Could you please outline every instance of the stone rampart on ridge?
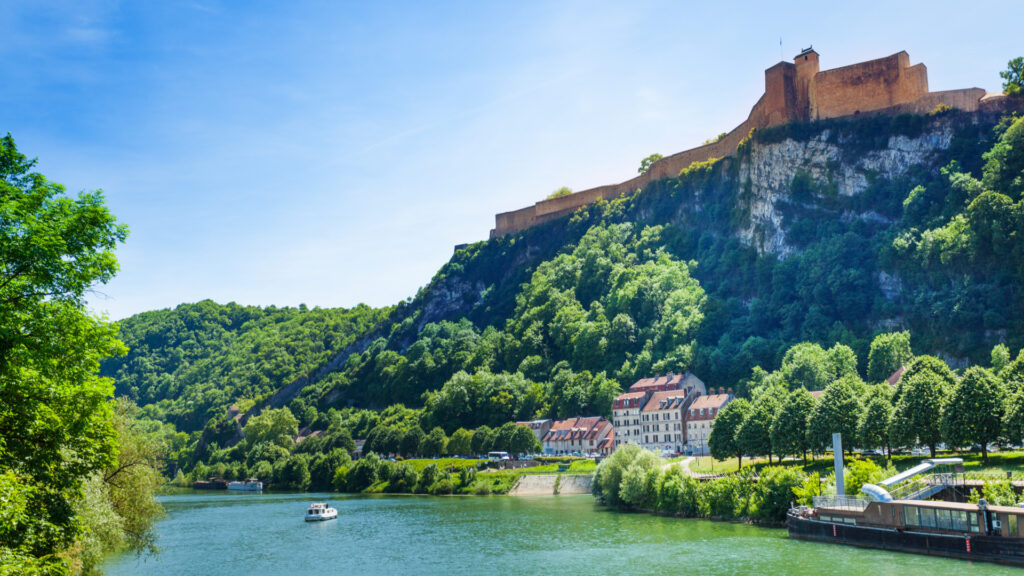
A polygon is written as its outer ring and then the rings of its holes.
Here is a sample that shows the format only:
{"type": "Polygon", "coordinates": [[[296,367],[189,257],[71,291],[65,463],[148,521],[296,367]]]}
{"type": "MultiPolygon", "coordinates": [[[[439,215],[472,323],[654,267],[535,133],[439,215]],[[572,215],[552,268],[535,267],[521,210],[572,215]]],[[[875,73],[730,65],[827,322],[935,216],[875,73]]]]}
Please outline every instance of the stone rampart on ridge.
{"type": "Polygon", "coordinates": [[[622,183],[602,186],[555,198],[542,200],[522,209],[497,214],[491,238],[522,230],[569,214],[598,200],[614,198],[641,188],[653,181],[676,176],[691,164],[734,155],[739,144],[752,130],[792,122],[872,114],[927,113],[941,104],[969,112],[1000,106],[1001,96],[987,95],[981,88],[928,92],[927,70],[924,64],[909,65],[909,56],[905,51],[883,58],[819,72],[817,52],[810,48],[795,56],[793,63],[781,62],[765,70],[765,92],[751,110],[748,119],[724,136],[721,140],[665,157],[652,165],[647,172],[622,183]]]}

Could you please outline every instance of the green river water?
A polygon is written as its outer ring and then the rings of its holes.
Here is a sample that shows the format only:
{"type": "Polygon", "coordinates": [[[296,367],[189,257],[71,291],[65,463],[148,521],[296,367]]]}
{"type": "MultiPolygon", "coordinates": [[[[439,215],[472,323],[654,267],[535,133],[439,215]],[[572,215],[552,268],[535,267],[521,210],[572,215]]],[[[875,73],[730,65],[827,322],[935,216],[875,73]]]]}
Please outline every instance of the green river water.
{"type": "Polygon", "coordinates": [[[813,574],[914,576],[1024,574],[1022,570],[987,564],[789,540],[786,531],[745,525],[612,512],[596,505],[590,496],[520,498],[510,497],[369,497],[328,494],[232,494],[221,492],[191,492],[161,497],[168,516],[159,524],[161,554],[143,559],[130,555],[111,558],[104,569],[107,576],[144,575],[265,576],[321,574],[375,575],[380,574],[511,574],[536,575],[559,574],[690,574],[711,575],[756,574],[781,575],[813,574]],[[326,500],[339,509],[339,520],[306,524],[302,517],[309,502],[326,500]]]}

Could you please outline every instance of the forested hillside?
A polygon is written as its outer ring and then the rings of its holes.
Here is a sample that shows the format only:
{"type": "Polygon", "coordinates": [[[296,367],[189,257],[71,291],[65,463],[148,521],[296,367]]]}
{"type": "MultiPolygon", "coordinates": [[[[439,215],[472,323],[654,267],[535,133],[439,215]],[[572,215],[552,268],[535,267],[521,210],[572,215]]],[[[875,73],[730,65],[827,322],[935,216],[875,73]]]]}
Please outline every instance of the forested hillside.
{"type": "Polygon", "coordinates": [[[934,354],[957,366],[987,361],[995,343],[1017,350],[1024,345],[1024,304],[1020,290],[1024,258],[1024,120],[938,110],[927,116],[875,117],[784,126],[752,133],[733,158],[699,164],[626,197],[591,205],[569,218],[460,249],[419,294],[388,311],[262,310],[205,303],[140,315],[124,321],[121,333],[132,351],[125,359],[108,361],[103,372],[115,376],[119,391],[150,405],[149,412],[195,432],[206,425],[207,440],[222,445],[238,438],[227,406],[259,412],[270,394],[318,367],[328,366],[276,405],[287,404],[300,427],[324,428],[359,421],[362,434],[373,430],[354,408],[415,407],[416,430],[494,427],[512,419],[608,414],[612,397],[639,377],[689,369],[713,386],[734,386],[742,395],[768,371],[779,369],[793,344],[844,345],[859,375],[877,382],[866,361],[874,335],[908,329],[915,354],[934,354]],[[339,352],[359,337],[369,344],[350,355],[339,352]]]}
{"type": "Polygon", "coordinates": [[[143,313],[120,322],[120,336],[129,348],[127,356],[107,358],[102,365],[102,374],[114,378],[118,393],[146,407],[147,416],[170,422],[187,431],[200,429],[212,418],[222,415],[232,403],[244,411],[298,377],[312,370],[386,318],[391,309],[372,309],[363,305],[350,309],[264,308],[204,301],[194,304],[183,304],[175,308],[143,313]]]}

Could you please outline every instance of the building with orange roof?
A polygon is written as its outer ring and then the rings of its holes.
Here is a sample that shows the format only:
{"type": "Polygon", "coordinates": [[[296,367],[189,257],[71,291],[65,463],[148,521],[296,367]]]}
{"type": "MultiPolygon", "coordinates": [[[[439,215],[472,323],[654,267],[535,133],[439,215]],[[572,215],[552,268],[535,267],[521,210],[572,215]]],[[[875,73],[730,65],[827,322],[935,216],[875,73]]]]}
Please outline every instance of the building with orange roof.
{"type": "MultiPolygon", "coordinates": [[[[613,420],[616,432],[615,437],[616,446],[631,442],[642,446],[650,444],[651,433],[648,428],[648,441],[643,440],[645,422],[643,414],[644,409],[653,396],[662,392],[669,392],[674,396],[696,397],[706,393],[705,383],[691,373],[671,374],[640,379],[631,386],[629,391],[618,396],[613,403],[613,420]]],[[[657,425],[659,442],[664,438],[665,431],[661,429],[664,425],[663,413],[659,412],[657,425]]],[[[649,413],[647,427],[651,426],[649,419],[653,416],[649,413]]],[[[681,435],[686,430],[680,430],[681,435]]]]}
{"type": "Polygon", "coordinates": [[[549,455],[588,454],[599,452],[601,443],[613,432],[613,425],[603,417],[599,416],[592,417],[579,417],[563,420],[555,420],[550,429],[541,440],[544,453],[549,455]]]}
{"type": "Polygon", "coordinates": [[[703,454],[707,452],[707,442],[717,416],[720,412],[734,397],[731,390],[727,391],[720,388],[720,393],[699,397],[686,409],[686,451],[690,453],[703,454]]]}
{"type": "Polygon", "coordinates": [[[665,390],[652,393],[641,412],[641,421],[642,431],[637,440],[641,447],[659,452],[682,453],[686,442],[685,414],[687,409],[697,398],[701,397],[701,392],[691,387],[681,390],[665,390]]]}

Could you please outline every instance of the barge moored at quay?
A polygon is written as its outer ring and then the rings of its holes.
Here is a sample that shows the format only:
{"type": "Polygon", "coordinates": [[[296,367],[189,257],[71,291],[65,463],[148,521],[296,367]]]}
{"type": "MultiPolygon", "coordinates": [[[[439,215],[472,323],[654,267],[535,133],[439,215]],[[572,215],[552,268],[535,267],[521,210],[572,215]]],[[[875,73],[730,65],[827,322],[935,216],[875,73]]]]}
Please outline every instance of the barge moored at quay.
{"type": "Polygon", "coordinates": [[[837,433],[833,436],[838,495],[814,496],[812,506],[793,506],[786,517],[790,538],[939,556],[991,562],[1024,567],[1024,504],[1016,506],[995,506],[981,499],[976,503],[927,499],[944,494],[952,495],[954,500],[963,500],[965,495],[963,461],[959,458],[933,458],[874,485],[865,483],[860,490],[864,498],[846,496],[844,491],[841,437],[837,433]]]}
{"type": "Polygon", "coordinates": [[[797,507],[790,510],[786,521],[790,537],[797,539],[845,544],[872,548],[993,562],[1024,567],[1024,508],[987,505],[983,499],[978,504],[919,500],[896,500],[885,502],[873,502],[851,498],[819,497],[814,507],[797,507]]]}

